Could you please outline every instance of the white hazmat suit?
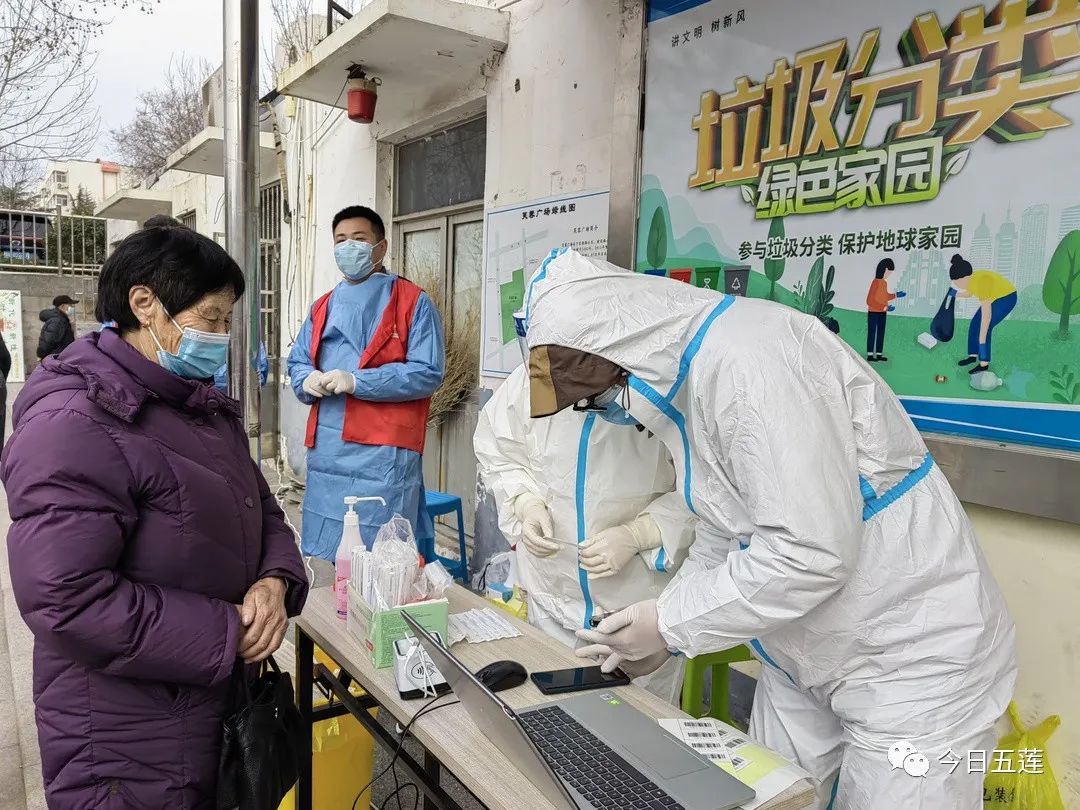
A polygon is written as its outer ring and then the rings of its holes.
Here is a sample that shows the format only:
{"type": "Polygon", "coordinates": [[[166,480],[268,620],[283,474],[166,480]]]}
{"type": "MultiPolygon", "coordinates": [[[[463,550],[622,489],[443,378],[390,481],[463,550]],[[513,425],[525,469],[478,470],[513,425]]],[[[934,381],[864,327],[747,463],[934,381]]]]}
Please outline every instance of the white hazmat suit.
{"type": "Polygon", "coordinates": [[[666,279],[634,274],[564,251],[552,253],[527,289],[528,345],[568,347],[599,356],[630,372],[628,411],[663,440],[675,459],[680,491],[701,522],[689,558],[657,603],[632,607],[630,617],[651,616],[660,645],[694,656],[747,643],[764,663],[753,706],[751,732],[761,743],[796,761],[819,779],[819,805],[848,810],[982,808],[982,775],[950,770],[940,757],[994,748],[993,725],[1008,705],[1015,681],[1014,627],[958,500],[895,395],[855,353],[817,320],[773,303],[729,296],[666,279]],[[904,740],[930,763],[924,777],[890,766],[888,750],[904,740]]]}
{"type": "MultiPolygon", "coordinates": [[[[523,364],[504,382],[480,413],[473,443],[483,483],[492,490],[498,505],[500,528],[516,547],[517,576],[528,593],[528,621],[572,648],[578,642],[573,631],[590,626],[590,618],[611,613],[638,601],[658,597],[685,556],[694,535],[695,520],[675,490],[675,470],[663,443],[632,426],[609,423],[598,414],[568,410],[551,419],[535,420],[529,417],[529,378],[523,364]],[[650,516],[660,529],[661,547],[639,554],[613,576],[591,580],[579,564],[579,545],[602,531],[631,521],[643,514],[650,516]],[[557,551],[549,557],[535,556],[521,540],[523,527],[514,503],[529,495],[538,497],[549,508],[557,551]]],[[[684,664],[682,657],[672,655],[660,669],[635,682],[671,703],[679,704],[684,664]]]]}

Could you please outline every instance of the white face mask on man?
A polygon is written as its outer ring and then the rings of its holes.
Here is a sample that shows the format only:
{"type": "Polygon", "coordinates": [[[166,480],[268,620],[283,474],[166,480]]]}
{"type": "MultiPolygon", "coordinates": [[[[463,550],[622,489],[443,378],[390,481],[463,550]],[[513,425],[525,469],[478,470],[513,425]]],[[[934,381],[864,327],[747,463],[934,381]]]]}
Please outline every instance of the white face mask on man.
{"type": "Polygon", "coordinates": [[[349,239],[338,243],[334,247],[335,260],[340,271],[345,277],[352,281],[363,281],[374,272],[375,268],[373,258],[374,249],[386,240],[381,240],[373,245],[367,242],[349,239]]]}

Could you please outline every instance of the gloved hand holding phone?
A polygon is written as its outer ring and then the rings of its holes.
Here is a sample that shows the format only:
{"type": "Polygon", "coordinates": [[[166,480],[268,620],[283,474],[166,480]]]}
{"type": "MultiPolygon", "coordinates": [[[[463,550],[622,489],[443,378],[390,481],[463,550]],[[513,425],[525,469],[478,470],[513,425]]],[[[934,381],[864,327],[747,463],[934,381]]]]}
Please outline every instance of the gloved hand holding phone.
{"type": "Polygon", "coordinates": [[[605,618],[595,630],[577,630],[576,637],[590,644],[575,650],[575,655],[584,658],[597,658],[602,660],[601,669],[605,672],[610,672],[617,668],[623,668],[626,672],[626,662],[654,662],[659,659],[658,653],[667,651],[667,642],[659,632],[657,603],[654,599],[636,603],[605,618]]]}

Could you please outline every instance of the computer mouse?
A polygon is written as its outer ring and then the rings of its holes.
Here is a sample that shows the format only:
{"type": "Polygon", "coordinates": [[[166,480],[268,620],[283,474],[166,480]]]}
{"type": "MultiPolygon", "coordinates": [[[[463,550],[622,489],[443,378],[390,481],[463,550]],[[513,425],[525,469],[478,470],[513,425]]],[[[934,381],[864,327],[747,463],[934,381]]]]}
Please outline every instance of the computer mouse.
{"type": "Polygon", "coordinates": [[[500,660],[485,666],[476,673],[477,677],[486,688],[493,692],[497,692],[516,687],[524,683],[527,678],[527,671],[519,662],[508,660],[500,660]]]}

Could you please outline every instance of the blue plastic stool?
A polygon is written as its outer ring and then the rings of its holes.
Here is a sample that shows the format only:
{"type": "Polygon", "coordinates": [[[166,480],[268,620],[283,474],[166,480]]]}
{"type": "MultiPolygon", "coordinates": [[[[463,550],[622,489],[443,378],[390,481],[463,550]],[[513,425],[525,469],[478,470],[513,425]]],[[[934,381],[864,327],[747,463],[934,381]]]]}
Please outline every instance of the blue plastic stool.
{"type": "Polygon", "coordinates": [[[426,510],[433,521],[439,516],[456,513],[460,561],[436,555],[434,538],[430,539],[423,551],[425,561],[439,560],[452,576],[467,586],[469,582],[469,570],[467,557],[462,504],[461,498],[451,494],[428,490],[426,494],[426,510]]]}

